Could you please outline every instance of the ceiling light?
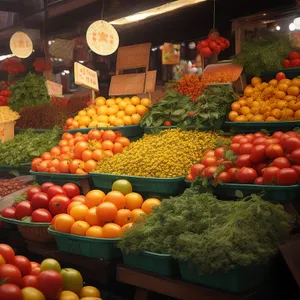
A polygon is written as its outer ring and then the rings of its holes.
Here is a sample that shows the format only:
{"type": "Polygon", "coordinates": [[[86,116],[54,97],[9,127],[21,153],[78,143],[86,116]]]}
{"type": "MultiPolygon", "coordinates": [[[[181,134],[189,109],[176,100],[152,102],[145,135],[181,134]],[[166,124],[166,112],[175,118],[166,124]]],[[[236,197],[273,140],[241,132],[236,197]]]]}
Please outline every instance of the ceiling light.
{"type": "Polygon", "coordinates": [[[197,47],[196,46],[195,42],[190,42],[188,45],[189,49],[193,49],[197,47]]]}
{"type": "Polygon", "coordinates": [[[300,17],[296,18],[295,18],[293,22],[295,26],[296,29],[300,29],[300,17]]]}
{"type": "Polygon", "coordinates": [[[281,30],[281,27],[280,26],[276,26],[276,30],[279,31],[281,30]]]}
{"type": "Polygon", "coordinates": [[[65,74],[65,72],[63,72],[60,74],[64,76],[65,74]]]}
{"type": "Polygon", "coordinates": [[[1,55],[0,57],[0,61],[2,61],[8,58],[10,58],[16,56],[12,54],[8,54],[6,55],[1,55]]]}
{"type": "Polygon", "coordinates": [[[294,31],[296,28],[295,24],[293,23],[292,22],[289,26],[289,30],[292,31],[294,31]]]}
{"type": "Polygon", "coordinates": [[[153,52],[157,50],[157,47],[154,47],[151,49],[153,52]]]}
{"type": "Polygon", "coordinates": [[[68,70],[64,70],[64,73],[69,74],[70,74],[70,71],[68,70]]]}
{"type": "Polygon", "coordinates": [[[79,63],[83,64],[85,62],[83,61],[79,61],[79,63]]]}
{"type": "Polygon", "coordinates": [[[185,7],[201,3],[202,2],[207,1],[205,0],[178,0],[169,3],[152,8],[147,10],[141,11],[135,14],[111,21],[110,23],[114,25],[123,25],[138,21],[143,20],[147,18],[156,16],[176,10],[185,7]]]}
{"type": "Polygon", "coordinates": [[[64,60],[61,58],[59,58],[58,61],[62,62],[64,60]]]}
{"type": "Polygon", "coordinates": [[[48,43],[48,45],[51,45],[52,43],[53,42],[49,40],[48,43]]]}

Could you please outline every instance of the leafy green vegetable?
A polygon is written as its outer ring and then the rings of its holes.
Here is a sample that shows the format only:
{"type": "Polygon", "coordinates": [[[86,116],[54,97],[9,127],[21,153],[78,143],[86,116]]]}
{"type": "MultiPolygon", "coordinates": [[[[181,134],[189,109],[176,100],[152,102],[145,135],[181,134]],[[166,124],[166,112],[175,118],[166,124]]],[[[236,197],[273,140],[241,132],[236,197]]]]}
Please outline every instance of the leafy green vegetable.
{"type": "Polygon", "coordinates": [[[0,164],[5,165],[16,166],[16,167],[23,163],[31,162],[33,158],[41,156],[43,152],[49,151],[53,147],[59,142],[59,138],[60,130],[57,126],[53,130],[45,132],[40,134],[33,131],[34,130],[29,129],[22,133],[16,135],[13,140],[8,141],[2,144],[0,142],[0,164]]]}
{"type": "Polygon", "coordinates": [[[26,76],[20,79],[8,89],[12,91],[12,96],[9,100],[9,105],[12,110],[20,112],[23,107],[34,106],[42,104],[50,103],[50,98],[46,86],[46,79],[42,76],[36,75],[29,72],[26,76]]]}
{"type": "Polygon", "coordinates": [[[209,273],[227,271],[236,266],[244,266],[263,263],[267,262],[278,250],[279,245],[285,242],[289,236],[291,216],[285,212],[282,206],[263,201],[260,197],[256,195],[237,201],[221,201],[211,194],[207,193],[201,193],[195,188],[189,188],[180,196],[164,200],[161,206],[154,208],[154,212],[135,223],[133,229],[125,232],[119,244],[120,248],[127,253],[138,253],[146,250],[159,253],[167,253],[180,260],[190,262],[198,266],[202,273],[209,273]]]}

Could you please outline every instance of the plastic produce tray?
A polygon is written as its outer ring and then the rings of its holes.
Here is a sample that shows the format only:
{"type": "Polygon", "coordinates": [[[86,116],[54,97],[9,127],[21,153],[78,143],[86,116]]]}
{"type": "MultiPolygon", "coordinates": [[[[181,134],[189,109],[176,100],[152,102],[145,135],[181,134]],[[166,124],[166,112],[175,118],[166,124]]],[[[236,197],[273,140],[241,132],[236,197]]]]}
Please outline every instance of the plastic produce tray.
{"type": "Polygon", "coordinates": [[[215,194],[220,196],[222,200],[225,196],[231,198],[231,199],[236,198],[235,192],[238,190],[242,192],[246,196],[256,193],[257,194],[263,192],[265,193],[263,197],[267,201],[280,203],[284,204],[285,203],[289,203],[295,201],[298,197],[299,192],[300,188],[300,185],[282,186],[265,185],[245,184],[235,184],[226,184],[218,185],[213,189],[215,194]]]}
{"type": "Polygon", "coordinates": [[[233,269],[227,273],[221,273],[205,275],[201,275],[198,267],[194,265],[187,262],[179,262],[179,266],[182,279],[188,281],[206,286],[211,288],[218,289],[235,293],[242,293],[250,290],[261,285],[267,281],[270,276],[270,264],[260,265],[254,265],[243,267],[233,269]]]}
{"type": "Polygon", "coordinates": [[[152,272],[161,276],[168,277],[173,277],[179,275],[179,270],[177,262],[171,255],[165,254],[161,254],[145,251],[140,254],[128,254],[122,253],[124,262],[127,265],[133,268],[140,269],[145,271],[152,272]]]}
{"type": "Polygon", "coordinates": [[[298,67],[294,68],[288,68],[277,70],[266,72],[262,72],[260,77],[263,77],[264,80],[269,80],[274,79],[277,73],[282,72],[286,75],[287,78],[292,79],[300,75],[300,68],[298,67]]]}
{"type": "Polygon", "coordinates": [[[175,196],[181,194],[184,190],[186,186],[184,181],[185,177],[167,178],[161,178],[141,177],[121,175],[110,174],[96,173],[90,173],[94,186],[106,192],[110,192],[113,182],[119,179],[124,179],[129,181],[132,185],[135,192],[140,193],[146,196],[153,196],[153,197],[157,195],[162,196],[175,196]]]}
{"type": "Polygon", "coordinates": [[[16,167],[8,165],[0,165],[0,173],[6,172],[10,172],[14,170],[16,170],[23,174],[28,174],[31,168],[31,163],[23,163],[16,167]]]}
{"type": "Polygon", "coordinates": [[[56,240],[57,246],[60,251],[76,254],[92,258],[107,260],[112,260],[120,258],[122,256],[121,252],[119,248],[117,248],[117,244],[120,240],[119,238],[109,239],[98,238],[94,238],[63,233],[55,231],[49,228],[48,232],[54,236],[56,240]]]}

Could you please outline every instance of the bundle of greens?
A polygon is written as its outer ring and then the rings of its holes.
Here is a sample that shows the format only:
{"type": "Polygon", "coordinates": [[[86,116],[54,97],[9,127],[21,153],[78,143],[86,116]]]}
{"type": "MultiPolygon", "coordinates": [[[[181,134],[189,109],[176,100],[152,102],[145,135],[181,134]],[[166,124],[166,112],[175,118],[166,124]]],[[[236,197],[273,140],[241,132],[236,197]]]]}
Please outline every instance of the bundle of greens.
{"type": "Polygon", "coordinates": [[[53,130],[40,134],[33,131],[29,129],[22,133],[16,135],[13,140],[8,141],[2,144],[0,142],[0,165],[8,165],[12,166],[17,167],[21,164],[30,162],[33,158],[41,156],[45,152],[56,146],[59,141],[59,137],[60,131],[56,126],[53,130]]]}
{"type": "Polygon", "coordinates": [[[281,205],[275,205],[264,201],[256,195],[252,195],[249,199],[243,199],[239,201],[221,201],[211,194],[207,193],[200,194],[196,189],[190,188],[180,196],[164,200],[161,206],[155,208],[153,213],[136,223],[131,230],[125,232],[119,245],[123,252],[130,253],[138,253],[144,251],[150,251],[158,253],[167,253],[182,261],[187,261],[198,266],[202,273],[226,272],[235,266],[247,266],[253,264],[259,264],[267,262],[278,250],[279,245],[285,242],[289,236],[291,216],[286,213],[281,205]]]}
{"type": "Polygon", "coordinates": [[[9,105],[12,110],[19,112],[22,108],[30,106],[35,106],[41,104],[50,103],[50,97],[49,97],[46,85],[46,81],[45,77],[37,75],[30,73],[29,72],[26,76],[20,79],[14,84],[10,86],[9,90],[12,91],[12,95],[9,100],[9,105]]]}
{"type": "Polygon", "coordinates": [[[264,36],[252,38],[251,40],[246,40],[242,45],[242,51],[233,59],[233,63],[235,63],[243,66],[245,71],[246,75],[251,76],[260,76],[262,72],[277,70],[282,69],[282,62],[285,58],[288,53],[292,51],[288,35],[273,34],[269,34],[264,36]]]}

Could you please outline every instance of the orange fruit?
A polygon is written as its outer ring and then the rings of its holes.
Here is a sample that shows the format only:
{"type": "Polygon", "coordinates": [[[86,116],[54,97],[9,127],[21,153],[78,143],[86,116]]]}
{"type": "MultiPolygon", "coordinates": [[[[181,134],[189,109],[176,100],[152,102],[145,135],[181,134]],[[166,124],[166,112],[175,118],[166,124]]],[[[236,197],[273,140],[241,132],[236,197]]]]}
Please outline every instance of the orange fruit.
{"type": "Polygon", "coordinates": [[[242,105],[238,102],[236,101],[232,103],[231,106],[232,111],[234,111],[238,112],[240,110],[241,106],[242,105]]]}
{"type": "Polygon", "coordinates": [[[116,101],[113,99],[111,98],[106,100],[106,104],[107,106],[111,106],[116,104],[116,101]]]}
{"type": "Polygon", "coordinates": [[[85,236],[87,231],[90,227],[90,226],[87,222],[83,221],[77,221],[72,225],[71,230],[71,234],[79,235],[81,236],[85,236]]]}
{"type": "Polygon", "coordinates": [[[143,203],[143,197],[138,193],[132,192],[125,195],[125,202],[126,208],[130,209],[128,210],[133,210],[141,207],[143,203]]]}
{"type": "Polygon", "coordinates": [[[131,103],[134,105],[139,105],[141,103],[141,99],[137,96],[133,96],[131,99],[131,103]]]}
{"type": "MultiPolygon", "coordinates": [[[[100,298],[100,291],[96,288],[92,286],[87,286],[83,287],[80,291],[79,294],[78,294],[80,298],[89,297],[96,297],[100,298]]],[[[98,300],[96,299],[89,299],[92,300],[98,300]]]]}
{"type": "Polygon", "coordinates": [[[124,110],[127,105],[126,101],[123,100],[119,102],[118,105],[120,110],[124,110]]]}
{"type": "Polygon", "coordinates": [[[244,93],[244,95],[248,97],[252,96],[253,92],[253,87],[249,85],[245,88],[244,93]]]}
{"type": "Polygon", "coordinates": [[[103,226],[103,237],[106,238],[118,238],[120,237],[122,233],[122,229],[121,228],[118,224],[112,223],[108,223],[103,226]]]}
{"type": "Polygon", "coordinates": [[[142,105],[137,105],[136,107],[136,111],[140,116],[144,116],[148,111],[148,108],[146,106],[142,105]]]}
{"type": "Polygon", "coordinates": [[[84,168],[87,173],[88,171],[88,173],[93,171],[97,166],[97,162],[95,160],[91,159],[89,159],[89,160],[85,162],[84,168]]]}
{"type": "Polygon", "coordinates": [[[234,121],[235,119],[238,115],[239,114],[235,111],[231,111],[228,116],[230,121],[234,121]]]}
{"type": "Polygon", "coordinates": [[[260,107],[260,103],[257,101],[253,101],[251,106],[252,108],[255,107],[260,107]]]}
{"type": "Polygon", "coordinates": [[[68,205],[67,209],[67,213],[70,214],[71,209],[75,206],[77,205],[84,204],[83,202],[79,201],[73,201],[68,205]]]}
{"type": "Polygon", "coordinates": [[[121,235],[123,235],[125,231],[126,231],[132,227],[133,223],[131,222],[129,223],[128,223],[123,226],[122,225],[121,231],[121,235]]]}
{"type": "Polygon", "coordinates": [[[300,120],[300,109],[296,111],[295,110],[294,116],[295,120],[300,120]]]}
{"type": "Polygon", "coordinates": [[[290,101],[288,104],[288,108],[290,108],[294,111],[296,111],[300,109],[300,101],[294,100],[290,101]]]}
{"type": "Polygon", "coordinates": [[[296,96],[288,95],[284,97],[284,100],[288,102],[293,100],[297,100],[297,97],[296,96]]]}
{"type": "Polygon", "coordinates": [[[80,116],[79,120],[78,121],[79,125],[82,126],[88,126],[91,121],[91,118],[88,116],[80,116]]]}
{"type": "Polygon", "coordinates": [[[117,118],[121,118],[122,119],[125,115],[125,111],[121,110],[122,111],[118,111],[116,115],[117,118]]]}
{"type": "Polygon", "coordinates": [[[117,214],[118,210],[115,204],[110,202],[104,202],[100,204],[96,209],[97,216],[100,221],[103,221],[108,222],[114,220],[117,214]]]}
{"type": "Polygon", "coordinates": [[[282,114],[284,114],[288,117],[293,117],[294,115],[294,111],[290,108],[285,108],[282,110],[282,114]]]}
{"type": "Polygon", "coordinates": [[[262,79],[258,77],[254,77],[251,79],[251,83],[254,87],[255,86],[259,84],[261,84],[262,80],[262,79]]]}
{"type": "Polygon", "coordinates": [[[247,105],[247,101],[244,99],[242,98],[238,100],[238,103],[242,106],[246,106],[247,105]]]}
{"type": "Polygon", "coordinates": [[[112,150],[113,154],[121,153],[123,151],[123,147],[120,143],[116,142],[116,144],[115,142],[112,150]]]}
{"type": "Polygon", "coordinates": [[[269,85],[272,86],[276,87],[278,85],[278,81],[275,79],[273,79],[269,81],[269,85]]]}
{"type": "Polygon", "coordinates": [[[100,223],[100,221],[97,215],[97,207],[92,207],[92,209],[91,207],[87,213],[86,213],[85,217],[85,221],[91,226],[99,225],[100,223]]]}
{"type": "Polygon", "coordinates": [[[89,108],[87,111],[87,116],[92,117],[95,115],[96,115],[96,109],[92,108],[89,108]]]}
{"type": "Polygon", "coordinates": [[[124,126],[125,124],[123,120],[124,119],[118,118],[117,117],[114,123],[115,126],[124,126]]]}
{"type": "Polygon", "coordinates": [[[118,104],[123,100],[121,97],[119,97],[115,99],[115,103],[118,104]]]}
{"type": "Polygon", "coordinates": [[[287,93],[288,95],[297,96],[299,95],[300,91],[299,87],[295,86],[290,86],[287,91],[287,93]]]}
{"type": "Polygon", "coordinates": [[[107,113],[109,116],[114,115],[116,115],[118,111],[119,108],[114,107],[110,106],[112,107],[108,107],[107,112],[107,113]]]}
{"type": "Polygon", "coordinates": [[[91,226],[86,232],[86,236],[97,238],[103,238],[103,228],[99,226],[91,226]]]}
{"type": "Polygon", "coordinates": [[[281,115],[281,110],[277,108],[273,108],[275,109],[272,109],[271,114],[274,118],[279,119],[280,119],[281,115]]]}
{"type": "Polygon", "coordinates": [[[76,222],[75,221],[73,217],[67,214],[60,214],[56,216],[55,224],[54,225],[54,229],[57,231],[66,233],[70,233],[72,225],[76,222]]]}
{"type": "Polygon", "coordinates": [[[4,257],[0,254],[0,265],[6,264],[4,257]]]}
{"type": "Polygon", "coordinates": [[[125,116],[123,117],[124,125],[132,125],[132,123],[131,116],[125,116]]]}
{"type": "Polygon", "coordinates": [[[132,223],[134,221],[141,216],[142,216],[146,214],[142,209],[138,208],[133,210],[132,209],[131,215],[131,219],[132,223]]]}
{"type": "Polygon", "coordinates": [[[260,114],[258,114],[254,116],[250,119],[250,122],[260,122],[264,121],[264,116],[260,114]]]}
{"type": "Polygon", "coordinates": [[[139,124],[141,120],[141,116],[138,114],[133,114],[131,117],[132,124],[139,124]]]}
{"type": "Polygon", "coordinates": [[[128,223],[132,222],[131,219],[131,211],[128,209],[119,209],[114,220],[114,224],[115,223],[122,227],[123,226],[128,223]]]}
{"type": "Polygon", "coordinates": [[[134,105],[130,104],[129,104],[125,107],[125,111],[126,115],[130,115],[131,116],[136,113],[136,107],[134,105]]]}
{"type": "Polygon", "coordinates": [[[114,141],[116,142],[120,142],[118,143],[122,144],[123,147],[129,146],[130,142],[130,140],[126,137],[119,137],[114,141]]]}
{"type": "Polygon", "coordinates": [[[97,117],[97,122],[104,123],[109,123],[109,117],[106,115],[101,115],[97,117]]]}
{"type": "Polygon", "coordinates": [[[152,104],[150,99],[148,98],[144,98],[142,99],[141,100],[141,104],[147,107],[151,106],[151,104],[152,104]]]}
{"type": "Polygon", "coordinates": [[[242,106],[240,110],[239,111],[240,114],[245,115],[249,114],[251,112],[250,108],[246,106],[242,106]]]}
{"type": "Polygon", "coordinates": [[[104,157],[112,157],[114,155],[112,151],[110,150],[105,150],[104,153],[104,157]]]}
{"type": "Polygon", "coordinates": [[[88,206],[87,206],[83,204],[81,204],[74,206],[70,211],[70,216],[72,216],[73,217],[75,221],[81,220],[85,220],[85,216],[89,210],[88,206]]]}
{"type": "Polygon", "coordinates": [[[276,104],[276,106],[278,109],[282,109],[286,107],[287,107],[287,101],[283,100],[279,100],[276,104]]]}
{"type": "Polygon", "coordinates": [[[112,115],[111,114],[108,118],[110,124],[113,125],[114,125],[115,119],[116,121],[116,116],[112,115]]]}
{"type": "Polygon", "coordinates": [[[292,82],[290,79],[285,78],[285,79],[280,80],[279,84],[280,83],[281,84],[287,84],[285,85],[291,86],[292,82]]]}
{"type": "Polygon", "coordinates": [[[93,208],[91,207],[97,206],[103,202],[104,201],[105,193],[103,191],[99,190],[91,190],[91,191],[87,193],[85,203],[88,208],[93,208]]]}
{"type": "Polygon", "coordinates": [[[125,197],[121,192],[117,191],[110,191],[106,196],[104,200],[106,203],[106,201],[115,204],[118,210],[124,208],[126,203],[125,197]]]}
{"type": "Polygon", "coordinates": [[[291,85],[294,86],[300,87],[300,78],[296,78],[292,79],[291,85]]]}
{"type": "Polygon", "coordinates": [[[113,148],[113,142],[109,140],[106,140],[102,142],[102,149],[105,150],[112,150],[113,148]]]}
{"type": "Polygon", "coordinates": [[[265,121],[268,122],[272,122],[279,121],[279,120],[272,116],[268,116],[270,117],[267,117],[265,121]]]}
{"type": "Polygon", "coordinates": [[[279,91],[275,92],[275,98],[280,99],[284,99],[286,97],[286,93],[283,91],[279,91]]]}
{"type": "Polygon", "coordinates": [[[264,82],[260,84],[259,86],[263,91],[265,89],[269,86],[268,83],[264,82]]]}
{"type": "Polygon", "coordinates": [[[246,99],[247,104],[245,104],[249,107],[251,107],[251,106],[253,102],[254,101],[252,97],[250,97],[246,99]]]}
{"type": "Polygon", "coordinates": [[[277,87],[279,91],[287,92],[287,91],[289,87],[289,85],[285,83],[279,83],[279,85],[277,87]]]}
{"type": "Polygon", "coordinates": [[[143,202],[142,206],[142,210],[147,214],[148,214],[152,213],[152,210],[154,206],[159,206],[161,205],[161,201],[158,199],[154,198],[151,198],[147,199],[147,200],[143,202]]]}
{"type": "Polygon", "coordinates": [[[254,115],[251,113],[250,113],[246,115],[246,119],[249,121],[254,115]]]}
{"type": "Polygon", "coordinates": [[[97,114],[100,115],[107,115],[108,107],[105,105],[101,106],[100,106],[97,111],[97,114]]]}
{"type": "Polygon", "coordinates": [[[246,117],[247,116],[241,115],[240,115],[236,117],[234,121],[235,122],[247,122],[248,121],[246,117]]]}
{"type": "Polygon", "coordinates": [[[106,104],[106,99],[103,97],[97,97],[95,100],[95,102],[97,106],[101,106],[106,104]]]}

